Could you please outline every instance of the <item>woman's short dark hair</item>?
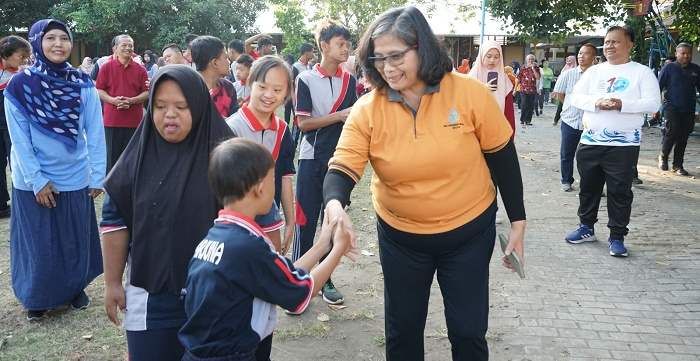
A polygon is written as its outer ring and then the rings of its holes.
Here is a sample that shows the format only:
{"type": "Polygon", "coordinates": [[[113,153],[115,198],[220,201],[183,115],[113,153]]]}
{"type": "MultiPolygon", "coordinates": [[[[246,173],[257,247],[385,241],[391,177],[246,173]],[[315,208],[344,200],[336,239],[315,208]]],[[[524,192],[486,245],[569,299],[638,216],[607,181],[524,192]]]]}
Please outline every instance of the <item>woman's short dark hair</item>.
{"type": "Polygon", "coordinates": [[[0,58],[5,59],[10,57],[17,52],[20,51],[26,52],[27,56],[31,55],[32,49],[30,43],[26,40],[18,36],[10,35],[0,39],[0,58]]]}
{"type": "Polygon", "coordinates": [[[250,68],[252,65],[254,61],[254,60],[250,55],[246,54],[242,54],[236,61],[237,65],[238,64],[244,65],[250,68]]]}
{"type": "Polygon", "coordinates": [[[264,82],[266,76],[269,71],[274,68],[282,68],[287,76],[287,94],[285,100],[290,99],[292,93],[293,85],[292,75],[288,65],[283,60],[276,56],[267,55],[260,58],[253,63],[248,79],[248,84],[252,84],[254,82],[264,82]]]}
{"type": "Polygon", "coordinates": [[[225,50],[225,45],[219,38],[212,36],[199,36],[190,42],[190,47],[192,62],[195,64],[198,71],[204,71],[212,60],[218,58],[225,50]]]}
{"type": "Polygon", "coordinates": [[[416,8],[412,6],[391,9],[383,13],[370,25],[361,38],[357,48],[359,62],[367,78],[376,89],[385,89],[388,85],[374,65],[370,57],[374,56],[374,39],[384,35],[391,35],[403,41],[406,45],[416,47],[420,61],[420,65],[418,73],[418,78],[430,86],[438,84],[446,73],[452,71],[453,65],[447,51],[434,34],[423,14],[416,8]]]}
{"type": "Polygon", "coordinates": [[[628,26],[612,26],[607,29],[606,34],[606,35],[612,32],[617,31],[621,31],[627,37],[630,42],[634,43],[635,41],[635,35],[633,30],[628,26]]]}
{"type": "Polygon", "coordinates": [[[271,154],[264,146],[244,138],[233,138],[219,144],[212,152],[208,172],[209,184],[216,197],[223,205],[240,200],[256,185],[260,183],[274,166],[274,161],[271,154]]]}

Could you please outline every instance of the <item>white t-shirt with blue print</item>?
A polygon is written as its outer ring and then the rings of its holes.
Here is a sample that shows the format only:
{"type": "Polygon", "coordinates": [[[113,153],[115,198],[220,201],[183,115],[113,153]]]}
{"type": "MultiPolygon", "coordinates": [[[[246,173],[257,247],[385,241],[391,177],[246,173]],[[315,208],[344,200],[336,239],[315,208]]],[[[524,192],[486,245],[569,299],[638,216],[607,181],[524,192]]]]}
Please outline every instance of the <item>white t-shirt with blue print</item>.
{"type": "Polygon", "coordinates": [[[631,61],[625,64],[613,65],[606,62],[592,67],[587,70],[575,86],[571,95],[571,105],[584,111],[583,118],[583,132],[580,142],[587,145],[627,146],[639,146],[641,141],[641,129],[645,113],[652,113],[658,111],[660,104],[660,93],[657,80],[650,68],[638,63],[631,61]],[[596,102],[602,98],[613,98],[620,99],[622,103],[622,110],[601,110],[596,108],[596,102]]]}

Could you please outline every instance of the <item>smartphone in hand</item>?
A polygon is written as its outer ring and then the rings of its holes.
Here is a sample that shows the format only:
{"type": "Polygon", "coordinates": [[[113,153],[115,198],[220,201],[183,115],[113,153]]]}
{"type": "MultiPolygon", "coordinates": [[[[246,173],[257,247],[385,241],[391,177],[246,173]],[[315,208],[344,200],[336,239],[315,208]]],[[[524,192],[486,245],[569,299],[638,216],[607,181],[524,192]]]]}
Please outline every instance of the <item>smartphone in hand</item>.
{"type": "MultiPolygon", "coordinates": [[[[508,261],[514,268],[516,272],[517,272],[521,279],[525,278],[524,270],[521,262],[515,251],[512,251],[511,254],[506,256],[508,261]]],[[[508,244],[508,240],[504,235],[499,233],[498,236],[501,248],[504,255],[508,244]]]]}
{"type": "Polygon", "coordinates": [[[492,71],[487,73],[487,85],[497,87],[498,85],[498,72],[492,71]]]}

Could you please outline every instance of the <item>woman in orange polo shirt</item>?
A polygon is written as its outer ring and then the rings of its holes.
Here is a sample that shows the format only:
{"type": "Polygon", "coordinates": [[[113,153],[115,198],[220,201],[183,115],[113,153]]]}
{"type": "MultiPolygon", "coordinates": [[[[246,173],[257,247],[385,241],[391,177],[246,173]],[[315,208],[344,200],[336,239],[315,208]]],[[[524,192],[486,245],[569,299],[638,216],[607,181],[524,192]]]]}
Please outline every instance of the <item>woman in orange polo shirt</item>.
{"type": "Polygon", "coordinates": [[[454,360],[488,360],[488,350],[485,337],[488,317],[488,269],[496,235],[495,227],[496,201],[489,166],[495,174],[511,224],[507,253],[514,251],[522,258],[525,223],[522,184],[516,151],[510,138],[512,131],[490,90],[478,81],[453,72],[449,57],[432,32],[424,16],[414,6],[389,10],[381,15],[366,31],[358,45],[358,59],[375,90],[359,99],[347,120],[324,182],[324,195],[327,216],[340,227],[352,230],[351,222],[343,208],[369,161],[374,171],[372,185],[373,203],[377,214],[380,257],[385,283],[386,360],[424,360],[423,337],[431,284],[436,272],[444,300],[448,332],[454,360]]]}

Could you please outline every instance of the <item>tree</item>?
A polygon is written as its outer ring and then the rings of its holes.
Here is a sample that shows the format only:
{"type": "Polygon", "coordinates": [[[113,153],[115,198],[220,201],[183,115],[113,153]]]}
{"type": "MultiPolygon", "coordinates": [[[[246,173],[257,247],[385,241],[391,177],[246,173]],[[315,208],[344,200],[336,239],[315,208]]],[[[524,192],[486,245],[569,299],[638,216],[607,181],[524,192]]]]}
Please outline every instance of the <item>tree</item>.
{"type": "Polygon", "coordinates": [[[40,19],[45,18],[55,1],[43,0],[3,0],[0,3],[0,33],[16,32],[20,28],[28,28],[36,21],[40,19]]]}
{"type": "Polygon", "coordinates": [[[671,11],[675,18],[673,22],[674,27],[679,30],[680,39],[694,44],[700,41],[700,0],[674,0],[671,11]]]}
{"type": "Polygon", "coordinates": [[[149,1],[133,0],[112,1],[108,0],[67,0],[59,3],[53,10],[54,16],[68,20],[75,30],[90,40],[103,41],[121,33],[129,33],[139,48],[157,48],[172,42],[181,44],[186,33],[215,35],[225,41],[234,36],[252,32],[256,16],[265,6],[264,0],[153,0],[149,1]]]}
{"type": "Polygon", "coordinates": [[[291,55],[295,58],[299,56],[298,51],[301,44],[308,41],[313,37],[306,25],[306,16],[301,4],[298,0],[273,0],[274,12],[277,27],[284,33],[285,48],[281,50],[283,55],[291,55]]]}
{"type": "Polygon", "coordinates": [[[490,0],[487,7],[493,16],[504,20],[512,24],[518,34],[525,38],[534,39],[546,39],[566,37],[577,34],[584,30],[593,30],[599,19],[605,24],[622,19],[624,12],[621,0],[599,0],[595,1],[563,0],[490,0]]]}
{"type": "Polygon", "coordinates": [[[370,1],[356,0],[304,0],[307,7],[317,9],[314,20],[325,18],[335,19],[344,25],[355,35],[360,36],[371,22],[380,14],[390,8],[405,5],[407,0],[374,0],[370,1]]]}

